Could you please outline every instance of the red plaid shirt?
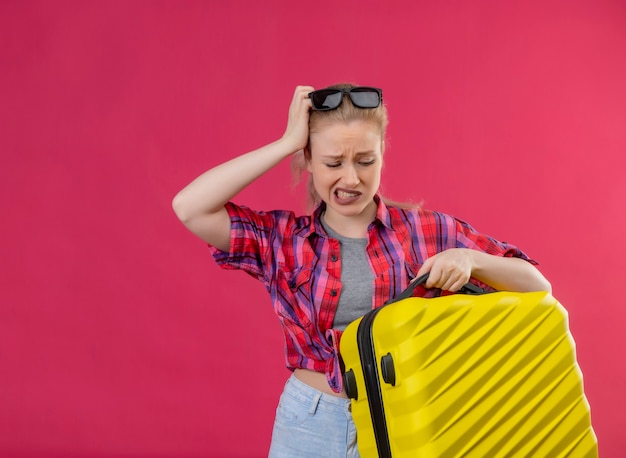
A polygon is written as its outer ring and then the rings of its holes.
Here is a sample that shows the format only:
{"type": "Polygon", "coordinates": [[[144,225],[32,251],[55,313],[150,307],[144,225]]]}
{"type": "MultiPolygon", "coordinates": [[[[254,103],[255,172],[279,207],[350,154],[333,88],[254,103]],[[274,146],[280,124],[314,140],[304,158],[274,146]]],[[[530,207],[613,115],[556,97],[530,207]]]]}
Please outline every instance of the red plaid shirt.
{"type": "MultiPolygon", "coordinates": [[[[342,384],[338,347],[341,332],[332,328],[342,286],[340,279],[341,267],[340,246],[338,241],[330,238],[322,227],[320,217],[325,208],[323,202],[311,215],[298,217],[289,211],[258,212],[229,202],[226,207],[231,219],[231,239],[230,252],[225,252],[209,245],[215,261],[224,269],[241,269],[263,282],[271,297],[274,309],[280,320],[285,337],[286,364],[289,369],[304,368],[326,374],[329,384],[334,391],[341,392],[342,384]]],[[[385,205],[377,196],[378,208],[376,217],[368,229],[367,255],[375,276],[372,308],[379,307],[406,288],[426,259],[449,248],[469,248],[500,256],[519,257],[533,262],[517,248],[479,233],[466,223],[447,215],[422,209],[402,209],[385,205]]]]}

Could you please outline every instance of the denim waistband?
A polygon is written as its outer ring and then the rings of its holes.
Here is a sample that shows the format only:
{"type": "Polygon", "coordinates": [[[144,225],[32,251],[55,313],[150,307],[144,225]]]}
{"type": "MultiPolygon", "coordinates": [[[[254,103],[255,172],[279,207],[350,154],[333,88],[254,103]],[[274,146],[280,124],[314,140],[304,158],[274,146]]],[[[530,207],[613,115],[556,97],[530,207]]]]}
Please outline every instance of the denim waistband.
{"type": "Polygon", "coordinates": [[[324,393],[299,380],[293,373],[286,383],[284,392],[290,396],[304,403],[310,402],[310,413],[314,413],[317,408],[323,408],[326,410],[339,410],[350,413],[350,399],[348,399],[324,393]]]}

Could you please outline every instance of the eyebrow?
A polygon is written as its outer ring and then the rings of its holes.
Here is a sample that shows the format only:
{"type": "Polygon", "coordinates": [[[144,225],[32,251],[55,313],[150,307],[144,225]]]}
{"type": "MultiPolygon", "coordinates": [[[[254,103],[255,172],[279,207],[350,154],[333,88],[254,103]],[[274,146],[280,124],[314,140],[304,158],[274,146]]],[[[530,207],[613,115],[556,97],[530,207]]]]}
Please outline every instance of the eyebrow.
{"type": "MultiPolygon", "coordinates": [[[[336,155],[330,154],[326,155],[323,155],[322,158],[327,159],[334,159],[336,160],[341,159],[345,157],[345,155],[341,154],[336,155]]],[[[358,157],[366,156],[370,155],[375,154],[375,150],[370,150],[372,151],[367,151],[356,153],[355,156],[358,157]]]]}

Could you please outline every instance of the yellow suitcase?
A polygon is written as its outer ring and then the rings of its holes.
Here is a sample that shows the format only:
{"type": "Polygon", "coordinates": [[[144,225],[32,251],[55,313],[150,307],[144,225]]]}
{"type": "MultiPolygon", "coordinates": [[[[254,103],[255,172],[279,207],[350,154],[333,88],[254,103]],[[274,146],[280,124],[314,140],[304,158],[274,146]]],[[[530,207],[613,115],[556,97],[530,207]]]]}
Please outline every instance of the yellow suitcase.
{"type": "Polygon", "coordinates": [[[569,332],[566,310],[547,292],[525,293],[498,292],[478,295],[460,294],[428,299],[411,296],[415,287],[426,281],[427,275],[417,280],[395,301],[372,311],[349,325],[341,337],[340,350],[343,359],[345,388],[352,399],[352,412],[357,431],[359,452],[363,458],[376,457],[598,457],[597,440],[591,425],[589,406],[583,391],[582,375],[576,362],[574,344],[569,332]]]}

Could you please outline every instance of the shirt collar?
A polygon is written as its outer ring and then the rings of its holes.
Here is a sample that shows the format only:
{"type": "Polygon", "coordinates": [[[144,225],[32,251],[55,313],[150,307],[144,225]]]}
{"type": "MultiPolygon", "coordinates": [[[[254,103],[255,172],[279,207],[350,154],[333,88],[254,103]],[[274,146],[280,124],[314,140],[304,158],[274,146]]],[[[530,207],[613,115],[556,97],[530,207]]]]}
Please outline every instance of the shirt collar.
{"type": "Polygon", "coordinates": [[[392,219],[389,210],[387,206],[380,195],[376,194],[374,198],[378,205],[376,219],[380,221],[387,229],[393,230],[392,219]]]}
{"type": "MultiPolygon", "coordinates": [[[[306,223],[294,231],[296,235],[305,238],[315,233],[324,237],[328,237],[328,236],[321,223],[321,217],[326,208],[326,204],[322,201],[314,210],[310,218],[306,223]]],[[[382,199],[379,194],[375,194],[374,199],[377,204],[377,210],[375,219],[370,226],[370,229],[377,220],[388,229],[393,230],[391,215],[387,206],[382,199]]]]}

